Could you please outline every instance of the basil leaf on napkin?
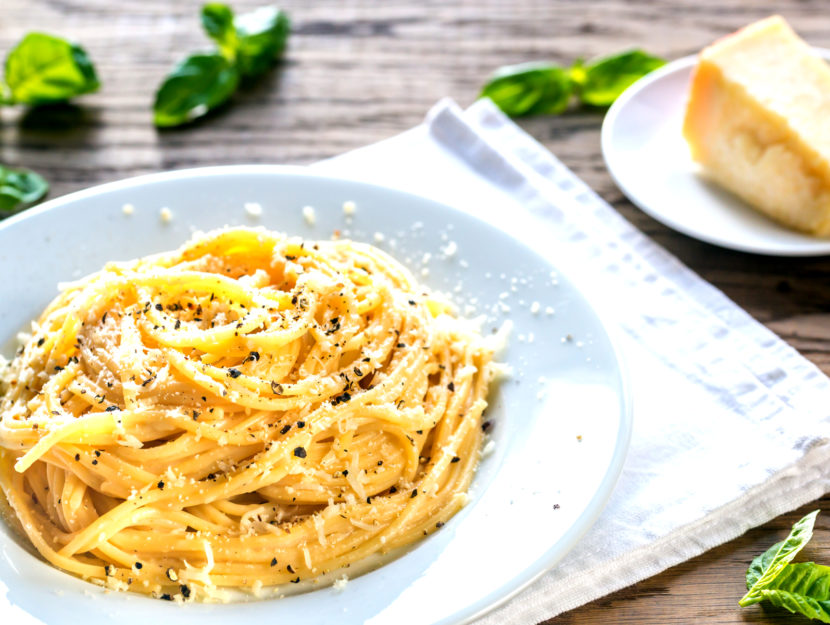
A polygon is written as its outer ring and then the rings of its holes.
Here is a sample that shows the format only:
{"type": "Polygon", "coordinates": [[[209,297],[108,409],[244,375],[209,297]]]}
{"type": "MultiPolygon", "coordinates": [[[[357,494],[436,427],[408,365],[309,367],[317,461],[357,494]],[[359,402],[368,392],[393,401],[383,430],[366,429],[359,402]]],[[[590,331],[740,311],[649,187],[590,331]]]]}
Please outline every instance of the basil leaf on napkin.
{"type": "Polygon", "coordinates": [[[0,212],[8,213],[38,201],[43,198],[48,191],[49,185],[43,177],[29,170],[9,168],[0,165],[0,212]]]}
{"type": "Polygon", "coordinates": [[[192,55],[180,63],[167,77],[157,92],[154,107],[154,122],[156,126],[163,127],[176,126],[190,122],[227,101],[235,91],[239,81],[239,72],[221,53],[192,55]]]}
{"type": "Polygon", "coordinates": [[[5,67],[5,78],[8,102],[32,105],[63,102],[79,95],[96,91],[100,85],[93,65],[83,48],[58,37],[43,33],[32,32],[26,35],[7,55],[5,67]]]}
{"type": "Polygon", "coordinates": [[[228,100],[238,87],[241,78],[257,77],[272,67],[284,50],[290,31],[290,21],[286,13],[273,6],[267,6],[236,17],[229,6],[219,3],[210,3],[203,6],[201,13],[202,24],[208,36],[218,44],[219,52],[194,54],[184,60],[167,76],[157,92],[154,107],[154,120],[157,127],[171,127],[188,123],[228,100]]]}
{"type": "Polygon", "coordinates": [[[570,70],[571,79],[578,85],[577,94],[582,103],[600,107],[608,107],[632,84],[652,71],[664,65],[666,61],[640,50],[633,50],[603,58],[584,66],[578,60],[570,70]]]}
{"type": "Polygon", "coordinates": [[[512,117],[536,114],[558,114],[564,112],[567,108],[573,92],[573,84],[565,70],[555,65],[544,63],[527,63],[500,68],[483,88],[479,97],[489,97],[503,112],[512,117]]]}
{"type": "Polygon", "coordinates": [[[753,561],[747,573],[748,593],[739,601],[739,605],[746,606],[761,602],[764,598],[762,591],[771,586],[772,583],[811,538],[818,509],[805,516],[794,525],[788,537],[783,541],[775,545],[753,561]]]}

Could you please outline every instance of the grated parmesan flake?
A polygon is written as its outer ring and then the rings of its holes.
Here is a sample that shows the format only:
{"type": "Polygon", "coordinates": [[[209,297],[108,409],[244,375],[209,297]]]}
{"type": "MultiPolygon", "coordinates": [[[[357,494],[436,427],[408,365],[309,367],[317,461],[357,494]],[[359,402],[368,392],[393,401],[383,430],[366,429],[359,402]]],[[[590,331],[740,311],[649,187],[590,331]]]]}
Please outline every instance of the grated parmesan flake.
{"type": "Polygon", "coordinates": [[[258,217],[262,215],[263,210],[262,205],[256,202],[246,202],[244,205],[245,212],[251,217],[258,217]]]}

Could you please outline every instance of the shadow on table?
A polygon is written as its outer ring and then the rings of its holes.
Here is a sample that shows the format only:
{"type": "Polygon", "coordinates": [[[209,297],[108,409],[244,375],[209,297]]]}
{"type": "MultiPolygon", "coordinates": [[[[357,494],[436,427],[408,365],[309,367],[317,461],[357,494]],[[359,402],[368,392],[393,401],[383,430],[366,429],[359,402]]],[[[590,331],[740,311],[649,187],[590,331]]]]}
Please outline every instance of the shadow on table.
{"type": "Polygon", "coordinates": [[[58,137],[64,139],[81,139],[101,123],[98,109],[67,103],[45,105],[28,109],[20,118],[18,124],[19,131],[22,136],[48,136],[52,138],[58,137]]]}

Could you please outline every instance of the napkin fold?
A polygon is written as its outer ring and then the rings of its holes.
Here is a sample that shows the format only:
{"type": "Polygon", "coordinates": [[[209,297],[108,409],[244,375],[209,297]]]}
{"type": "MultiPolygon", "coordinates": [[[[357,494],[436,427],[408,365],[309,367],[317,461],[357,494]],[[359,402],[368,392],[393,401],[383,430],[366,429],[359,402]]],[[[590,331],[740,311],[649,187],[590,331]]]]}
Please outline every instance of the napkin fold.
{"type": "Polygon", "coordinates": [[[480,622],[493,625],[540,622],[657,573],[731,539],[830,490],[830,380],[802,356],[628,222],[544,148],[484,99],[464,111],[447,99],[434,107],[423,124],[398,136],[314,165],[330,174],[384,184],[424,195],[470,212],[522,238],[541,251],[579,285],[606,319],[620,328],[623,356],[631,379],[634,403],[634,426],[630,450],[619,481],[601,517],[577,546],[555,567],[506,604],[485,616],[480,622]]]}

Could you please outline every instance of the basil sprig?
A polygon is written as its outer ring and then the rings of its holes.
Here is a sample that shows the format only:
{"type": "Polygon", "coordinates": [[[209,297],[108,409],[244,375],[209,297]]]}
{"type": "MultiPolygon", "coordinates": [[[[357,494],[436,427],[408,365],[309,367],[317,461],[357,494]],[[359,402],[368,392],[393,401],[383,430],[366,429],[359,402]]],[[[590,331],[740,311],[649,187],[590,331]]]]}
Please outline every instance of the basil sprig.
{"type": "Polygon", "coordinates": [[[236,17],[226,4],[210,3],[202,7],[201,20],[205,32],[217,45],[217,51],[193,54],[181,61],[166,78],[157,91],[154,106],[154,124],[159,127],[171,127],[189,123],[226,102],[234,94],[242,80],[257,78],[273,66],[284,50],[290,31],[290,22],[287,14],[274,6],[267,6],[236,17]]]}
{"type": "Polygon", "coordinates": [[[58,37],[43,33],[33,32],[28,34],[8,53],[5,64],[4,84],[0,90],[0,103],[9,105],[18,104],[33,106],[63,102],[80,95],[96,91],[100,85],[93,65],[85,50],[78,45],[58,37]]]}
{"type": "Polygon", "coordinates": [[[479,97],[488,97],[504,112],[511,117],[545,114],[560,114],[566,110],[575,96],[580,104],[599,107],[608,107],[635,81],[665,64],[664,60],[639,50],[631,50],[619,54],[602,58],[586,65],[579,59],[568,69],[555,64],[542,62],[526,63],[500,68],[483,87],[479,97]]]}
{"type": "MultiPolygon", "coordinates": [[[[0,105],[24,105],[33,107],[65,102],[77,96],[96,91],[100,85],[94,66],[85,50],[76,44],[56,36],[39,32],[30,32],[8,52],[5,63],[3,79],[0,83],[0,105]]],[[[0,165],[0,218],[37,202],[45,196],[50,187],[45,179],[30,170],[13,168],[0,165]]]]}
{"type": "Polygon", "coordinates": [[[774,605],[825,623],[830,623],[830,567],[809,562],[805,563],[792,563],[793,559],[811,538],[815,521],[818,511],[814,511],[803,518],[794,525],[789,535],[784,541],[777,543],[752,561],[746,575],[748,592],[738,603],[743,607],[764,601],[768,601],[774,605]]]}
{"type": "Polygon", "coordinates": [[[32,204],[42,199],[48,191],[49,185],[41,176],[29,170],[8,168],[0,165],[0,216],[4,216],[18,209],[32,204]]]}

